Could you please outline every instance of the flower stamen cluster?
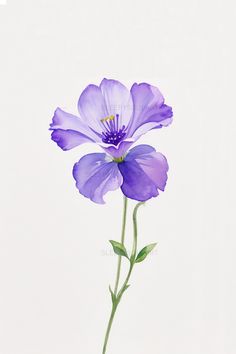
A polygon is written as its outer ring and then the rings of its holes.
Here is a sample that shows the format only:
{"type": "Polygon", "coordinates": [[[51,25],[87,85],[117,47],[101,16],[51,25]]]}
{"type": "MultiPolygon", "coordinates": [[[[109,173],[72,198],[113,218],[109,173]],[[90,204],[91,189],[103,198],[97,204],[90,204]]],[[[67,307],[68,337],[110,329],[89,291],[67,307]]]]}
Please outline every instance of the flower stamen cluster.
{"type": "Polygon", "coordinates": [[[125,132],[125,126],[119,127],[119,114],[116,114],[116,116],[112,115],[105,118],[101,119],[101,121],[104,127],[105,131],[102,132],[102,140],[104,143],[111,144],[117,146],[121,140],[125,137],[126,133],[125,132]]]}

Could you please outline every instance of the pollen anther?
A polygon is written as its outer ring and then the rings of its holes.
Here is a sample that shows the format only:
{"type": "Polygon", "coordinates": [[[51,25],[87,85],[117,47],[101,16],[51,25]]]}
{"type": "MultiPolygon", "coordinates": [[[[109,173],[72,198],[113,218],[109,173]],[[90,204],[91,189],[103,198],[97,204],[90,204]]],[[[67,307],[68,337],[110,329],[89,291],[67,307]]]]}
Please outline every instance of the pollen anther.
{"type": "Polygon", "coordinates": [[[106,117],[102,119],[101,118],[101,122],[103,122],[110,121],[115,119],[115,116],[113,115],[106,117]]]}

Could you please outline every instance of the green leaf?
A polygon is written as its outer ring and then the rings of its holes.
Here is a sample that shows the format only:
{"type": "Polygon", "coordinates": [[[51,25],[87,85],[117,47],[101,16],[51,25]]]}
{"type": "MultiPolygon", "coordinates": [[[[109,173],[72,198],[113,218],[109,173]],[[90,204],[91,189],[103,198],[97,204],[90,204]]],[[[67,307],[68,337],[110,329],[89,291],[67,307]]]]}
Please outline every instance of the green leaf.
{"type": "Polygon", "coordinates": [[[111,286],[109,286],[109,290],[111,294],[112,302],[114,304],[116,300],[116,297],[111,288],[111,286]]]}
{"type": "Polygon", "coordinates": [[[128,256],[125,246],[120,243],[116,241],[111,240],[108,242],[110,242],[112,246],[115,253],[120,256],[124,256],[124,257],[128,258],[128,256]]]}
{"type": "Polygon", "coordinates": [[[139,263],[143,261],[152,250],[153,250],[157,243],[153,243],[153,244],[148,245],[142,249],[139,253],[136,258],[135,263],[139,263]]]}

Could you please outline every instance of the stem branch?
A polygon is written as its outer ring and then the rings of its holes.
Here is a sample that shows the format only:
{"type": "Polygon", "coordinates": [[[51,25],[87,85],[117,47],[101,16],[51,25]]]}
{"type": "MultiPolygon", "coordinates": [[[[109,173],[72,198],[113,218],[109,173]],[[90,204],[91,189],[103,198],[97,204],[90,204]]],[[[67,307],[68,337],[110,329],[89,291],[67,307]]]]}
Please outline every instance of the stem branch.
{"type": "MultiPolygon", "coordinates": [[[[112,325],[117,308],[120,301],[126,289],[127,289],[129,280],[134,266],[137,253],[137,213],[138,209],[143,203],[139,203],[134,207],[133,218],[133,226],[134,230],[133,239],[133,244],[132,251],[130,259],[130,265],[128,273],[126,278],[120,290],[117,295],[119,283],[121,267],[121,256],[119,256],[115,287],[114,293],[114,297],[111,314],[109,320],[106,332],[102,354],[106,354],[106,350],[109,337],[112,325]]],[[[124,201],[123,217],[122,232],[121,243],[124,244],[125,228],[126,224],[127,204],[127,199],[125,196],[124,201]]]]}

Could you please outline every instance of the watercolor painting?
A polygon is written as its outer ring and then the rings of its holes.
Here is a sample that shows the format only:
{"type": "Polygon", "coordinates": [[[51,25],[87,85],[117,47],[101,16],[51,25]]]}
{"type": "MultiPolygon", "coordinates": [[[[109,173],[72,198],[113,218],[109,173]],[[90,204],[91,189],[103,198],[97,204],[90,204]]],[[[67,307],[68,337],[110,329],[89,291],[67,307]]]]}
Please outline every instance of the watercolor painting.
{"type": "Polygon", "coordinates": [[[0,0],[0,115],[1,119],[0,230],[0,354],[236,354],[236,283],[235,279],[236,257],[235,179],[236,121],[234,114],[236,63],[235,29],[236,2],[232,0],[135,0],[86,0],[36,0],[0,0]]]}
{"type": "Polygon", "coordinates": [[[164,191],[167,180],[168,164],[166,158],[149,145],[138,145],[132,148],[131,147],[142,135],[153,129],[159,129],[172,123],[172,108],[164,103],[164,98],[158,88],[146,83],[134,83],[129,91],[121,82],[111,79],[103,79],[99,86],[92,84],[88,85],[82,93],[78,101],[79,116],[75,116],[57,107],[50,125],[52,131],[51,138],[62,150],[66,151],[85,143],[94,143],[103,149],[106,153],[94,153],[83,156],[73,167],[73,176],[76,182],[76,186],[81,194],[95,203],[104,204],[104,195],[108,192],[120,188],[124,196],[123,219],[121,237],[121,242],[110,240],[115,253],[119,256],[114,290],[109,286],[112,302],[112,309],[105,337],[102,354],[105,354],[112,324],[118,306],[124,293],[128,289],[131,275],[135,264],[143,261],[156,245],[155,243],[146,246],[137,253],[137,211],[142,204],[151,198],[158,196],[159,190],[164,191]],[[129,198],[140,202],[134,207],[133,218],[133,240],[132,253],[128,255],[125,245],[126,212],[129,198]],[[127,258],[130,264],[129,270],[125,280],[120,287],[120,270],[122,257],[127,258]]]}

